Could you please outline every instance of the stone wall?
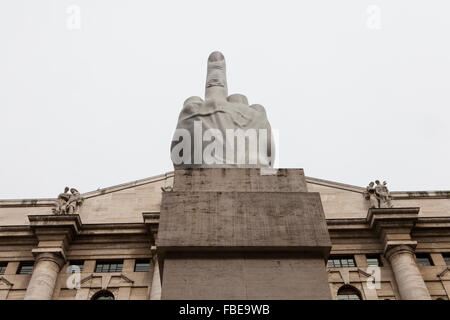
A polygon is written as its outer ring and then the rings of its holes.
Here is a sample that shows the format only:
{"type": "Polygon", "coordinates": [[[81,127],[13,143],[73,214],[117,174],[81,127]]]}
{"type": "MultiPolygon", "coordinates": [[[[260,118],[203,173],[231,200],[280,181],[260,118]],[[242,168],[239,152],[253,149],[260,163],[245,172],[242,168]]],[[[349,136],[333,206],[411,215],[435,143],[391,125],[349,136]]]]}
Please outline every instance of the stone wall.
{"type": "MultiPolygon", "coordinates": [[[[173,173],[82,194],[85,200],[79,212],[83,227],[80,233],[70,244],[67,251],[67,260],[85,260],[81,277],[84,282],[79,290],[67,289],[67,263],[60,269],[52,299],[89,299],[97,292],[105,288],[113,293],[117,299],[148,299],[151,291],[154,267],[153,262],[149,272],[133,272],[136,259],[153,259],[151,235],[141,215],[145,212],[160,212],[162,192],[161,187],[173,186],[173,173]],[[95,274],[95,260],[124,258],[124,271],[118,274],[95,274]]],[[[327,221],[334,221],[329,227],[332,244],[331,255],[354,255],[357,267],[347,268],[328,268],[328,280],[331,294],[335,298],[339,288],[347,284],[358,289],[364,299],[401,299],[390,261],[383,256],[385,248],[377,233],[367,226],[368,203],[363,196],[364,188],[345,185],[318,179],[306,178],[306,191],[319,193],[327,221]],[[379,254],[383,260],[380,288],[374,291],[367,288],[367,254],[379,254]]],[[[417,242],[415,253],[429,253],[434,266],[418,266],[431,298],[450,299],[450,271],[441,254],[450,252],[450,196],[443,193],[406,193],[394,192],[394,207],[420,207],[419,218],[411,232],[411,239],[417,242]]],[[[28,215],[50,215],[54,199],[38,199],[34,200],[0,200],[0,262],[8,262],[6,273],[0,276],[0,299],[24,299],[31,276],[16,274],[21,261],[32,261],[36,258],[31,251],[38,245],[38,240],[29,227],[28,215]]],[[[272,262],[281,261],[282,268],[296,268],[286,260],[276,259],[272,262]]],[[[241,185],[251,184],[251,179],[241,185]]],[[[269,262],[264,268],[272,268],[269,262]]],[[[269,294],[271,290],[265,290],[263,294],[269,294]]],[[[170,268],[177,268],[175,263],[170,268]]],[[[208,264],[201,264],[205,269],[208,264]]]]}

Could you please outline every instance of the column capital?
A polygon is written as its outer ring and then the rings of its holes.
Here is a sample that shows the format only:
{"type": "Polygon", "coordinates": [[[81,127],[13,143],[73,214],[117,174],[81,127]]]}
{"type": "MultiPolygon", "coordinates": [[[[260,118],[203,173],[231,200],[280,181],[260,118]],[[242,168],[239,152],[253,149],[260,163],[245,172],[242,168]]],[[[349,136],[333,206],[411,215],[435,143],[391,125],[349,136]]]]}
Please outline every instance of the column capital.
{"type": "Polygon", "coordinates": [[[29,215],[28,217],[30,224],[30,228],[34,233],[38,241],[38,246],[31,251],[37,260],[39,256],[46,257],[54,255],[59,257],[65,261],[65,253],[74,237],[79,233],[82,226],[81,220],[79,215],[29,215]],[[50,255],[45,255],[46,252],[50,255]]]}
{"type": "Polygon", "coordinates": [[[392,257],[398,254],[405,253],[412,255],[414,255],[415,250],[415,246],[405,245],[406,244],[402,244],[394,246],[393,246],[387,250],[386,250],[385,254],[386,258],[390,260],[392,257]]]}
{"type": "Polygon", "coordinates": [[[421,208],[415,207],[403,207],[399,208],[370,208],[368,212],[366,220],[370,227],[372,229],[377,233],[384,247],[384,252],[386,253],[393,248],[399,246],[407,246],[415,249],[417,242],[412,240],[411,235],[411,231],[418,220],[418,215],[421,208]]]}
{"type": "Polygon", "coordinates": [[[368,213],[366,219],[370,226],[371,227],[377,229],[389,227],[390,228],[400,227],[403,228],[412,228],[418,220],[418,216],[420,209],[419,207],[401,207],[397,208],[369,208],[368,213]]]}
{"type": "Polygon", "coordinates": [[[33,249],[32,251],[35,256],[35,262],[37,263],[40,261],[51,261],[55,263],[59,266],[60,269],[64,266],[65,262],[65,256],[63,251],[62,250],[58,252],[50,252],[36,251],[39,249],[33,249]]]}

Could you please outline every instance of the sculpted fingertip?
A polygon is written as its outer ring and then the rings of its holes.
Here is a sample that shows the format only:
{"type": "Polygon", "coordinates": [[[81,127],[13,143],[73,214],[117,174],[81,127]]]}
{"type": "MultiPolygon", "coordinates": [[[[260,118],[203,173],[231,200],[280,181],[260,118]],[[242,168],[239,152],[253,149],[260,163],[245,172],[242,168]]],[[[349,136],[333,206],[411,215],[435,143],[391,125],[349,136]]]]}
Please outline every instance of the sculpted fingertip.
{"type": "Polygon", "coordinates": [[[188,98],[184,101],[183,106],[184,104],[184,106],[188,104],[196,102],[201,103],[204,101],[199,97],[197,96],[192,96],[188,98]]]}
{"type": "Polygon", "coordinates": [[[249,107],[255,110],[264,112],[265,113],[266,113],[265,108],[260,104],[252,104],[254,105],[250,105],[249,107]]]}
{"type": "Polygon", "coordinates": [[[243,104],[248,105],[248,100],[246,96],[241,94],[233,94],[228,97],[227,100],[232,103],[239,103],[243,104]]]}
{"type": "Polygon", "coordinates": [[[211,62],[215,62],[224,60],[224,56],[221,52],[217,51],[212,52],[209,56],[208,61],[211,62]]]}

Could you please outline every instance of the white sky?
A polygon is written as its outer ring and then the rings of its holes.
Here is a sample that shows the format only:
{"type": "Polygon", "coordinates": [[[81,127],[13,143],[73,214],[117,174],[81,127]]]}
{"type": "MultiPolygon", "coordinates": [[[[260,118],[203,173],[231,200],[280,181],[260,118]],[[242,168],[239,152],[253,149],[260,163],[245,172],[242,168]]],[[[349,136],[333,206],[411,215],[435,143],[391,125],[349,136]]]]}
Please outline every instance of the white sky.
{"type": "Polygon", "coordinates": [[[170,142],[183,101],[193,95],[203,96],[207,57],[214,49],[223,52],[227,61],[229,93],[244,93],[250,102],[264,105],[273,128],[280,130],[280,167],[304,167],[306,175],[361,186],[374,179],[387,180],[391,190],[450,190],[450,2],[446,0],[376,0],[244,1],[52,0],[1,0],[0,5],[0,199],[54,197],[67,185],[86,192],[171,171],[170,142]],[[70,5],[80,7],[80,29],[76,29],[76,19],[70,5]]]}

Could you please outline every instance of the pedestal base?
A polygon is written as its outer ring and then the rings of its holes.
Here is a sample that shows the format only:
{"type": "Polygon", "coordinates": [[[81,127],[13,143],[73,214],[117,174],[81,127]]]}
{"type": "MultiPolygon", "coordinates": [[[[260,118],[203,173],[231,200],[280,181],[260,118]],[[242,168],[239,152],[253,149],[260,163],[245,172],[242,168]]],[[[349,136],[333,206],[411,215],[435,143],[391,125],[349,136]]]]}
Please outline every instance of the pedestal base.
{"type": "Polygon", "coordinates": [[[164,278],[162,290],[162,299],[190,299],[194,300],[221,299],[248,299],[252,300],[277,299],[310,299],[314,300],[331,299],[324,259],[319,255],[285,254],[270,253],[266,254],[244,253],[212,253],[204,254],[184,253],[182,254],[167,254],[164,263],[164,278]]]}
{"type": "Polygon", "coordinates": [[[325,262],[332,247],[319,194],[307,192],[302,169],[283,169],[276,175],[261,175],[258,169],[192,169],[175,172],[174,190],[163,194],[157,246],[162,282],[162,299],[331,299],[325,266],[325,262]]]}

